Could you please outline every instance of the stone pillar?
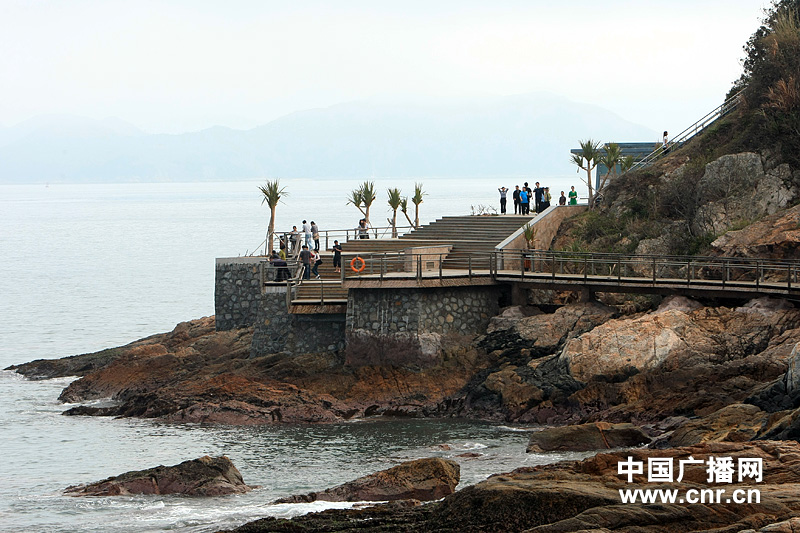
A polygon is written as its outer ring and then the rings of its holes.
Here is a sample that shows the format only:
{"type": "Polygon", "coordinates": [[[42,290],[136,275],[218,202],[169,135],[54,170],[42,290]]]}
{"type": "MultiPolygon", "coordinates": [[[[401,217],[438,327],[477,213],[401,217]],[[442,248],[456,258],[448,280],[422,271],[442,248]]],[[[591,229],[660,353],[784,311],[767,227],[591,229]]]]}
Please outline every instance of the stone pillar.
{"type": "Polygon", "coordinates": [[[253,257],[241,257],[237,258],[217,258],[216,263],[215,290],[215,324],[218,331],[228,330],[251,326],[256,323],[262,292],[262,277],[260,264],[263,258],[253,257]]]}

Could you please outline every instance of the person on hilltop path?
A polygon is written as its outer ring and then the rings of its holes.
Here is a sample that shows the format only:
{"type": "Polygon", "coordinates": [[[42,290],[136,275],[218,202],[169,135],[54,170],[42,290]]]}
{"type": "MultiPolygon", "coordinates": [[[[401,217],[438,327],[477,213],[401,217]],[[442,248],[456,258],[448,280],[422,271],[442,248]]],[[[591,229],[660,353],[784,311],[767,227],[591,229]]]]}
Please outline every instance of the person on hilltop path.
{"type": "Polygon", "coordinates": [[[577,205],[577,193],[574,186],[571,186],[571,189],[569,193],[569,205],[577,205]]]}
{"type": "Polygon", "coordinates": [[[505,186],[498,188],[498,190],[500,194],[500,202],[501,214],[506,214],[507,194],[508,189],[505,186]]]}
{"type": "Polygon", "coordinates": [[[519,185],[516,185],[513,194],[514,210],[514,214],[522,214],[521,209],[520,194],[520,190],[519,185]]]}
{"type": "Polygon", "coordinates": [[[567,202],[567,199],[564,191],[561,191],[561,196],[560,194],[558,205],[561,206],[565,206],[567,202]]]}
{"type": "Polygon", "coordinates": [[[669,150],[668,133],[668,131],[664,131],[663,136],[663,145],[662,143],[663,150],[663,154],[667,154],[669,150]]]}
{"type": "Polygon", "coordinates": [[[336,273],[340,273],[341,269],[342,247],[338,240],[335,240],[332,248],[334,253],[333,260],[333,265],[336,273]]]}
{"type": "Polygon", "coordinates": [[[311,244],[312,236],[311,227],[306,220],[302,220],[302,230],[304,234],[305,242],[305,246],[311,249],[311,244]]]}
{"type": "Polygon", "coordinates": [[[314,242],[314,250],[319,252],[320,248],[319,239],[319,229],[315,222],[311,220],[311,228],[312,238],[314,242]]]}

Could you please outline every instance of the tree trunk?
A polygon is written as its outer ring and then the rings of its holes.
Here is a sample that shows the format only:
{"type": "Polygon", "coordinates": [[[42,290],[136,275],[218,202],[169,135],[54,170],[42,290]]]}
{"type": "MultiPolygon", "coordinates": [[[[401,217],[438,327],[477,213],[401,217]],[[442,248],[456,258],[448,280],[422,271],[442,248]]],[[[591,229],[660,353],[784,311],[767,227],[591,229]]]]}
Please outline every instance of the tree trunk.
{"type": "Polygon", "coordinates": [[[398,233],[396,227],[396,221],[397,217],[396,214],[397,210],[393,208],[393,216],[391,220],[392,232],[392,238],[396,238],[398,237],[398,233]]]}
{"type": "Polygon", "coordinates": [[[265,255],[269,255],[273,249],[274,226],[275,220],[276,210],[276,206],[270,208],[270,218],[268,227],[268,231],[265,249],[265,255]]]}
{"type": "Polygon", "coordinates": [[[592,167],[587,166],[587,183],[589,194],[589,208],[590,210],[594,208],[594,193],[592,183],[592,167]]]}
{"type": "Polygon", "coordinates": [[[415,203],[415,215],[414,228],[417,229],[419,228],[419,205],[415,203]]]}

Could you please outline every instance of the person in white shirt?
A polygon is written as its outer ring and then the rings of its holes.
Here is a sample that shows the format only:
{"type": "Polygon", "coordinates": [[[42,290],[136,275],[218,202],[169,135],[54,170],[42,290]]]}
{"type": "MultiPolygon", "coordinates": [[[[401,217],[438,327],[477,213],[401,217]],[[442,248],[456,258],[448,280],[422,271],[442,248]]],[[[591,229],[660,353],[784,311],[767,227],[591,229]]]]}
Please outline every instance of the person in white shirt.
{"type": "Polygon", "coordinates": [[[305,245],[311,248],[312,234],[311,228],[307,221],[303,219],[302,226],[302,230],[304,234],[305,238],[305,245]]]}

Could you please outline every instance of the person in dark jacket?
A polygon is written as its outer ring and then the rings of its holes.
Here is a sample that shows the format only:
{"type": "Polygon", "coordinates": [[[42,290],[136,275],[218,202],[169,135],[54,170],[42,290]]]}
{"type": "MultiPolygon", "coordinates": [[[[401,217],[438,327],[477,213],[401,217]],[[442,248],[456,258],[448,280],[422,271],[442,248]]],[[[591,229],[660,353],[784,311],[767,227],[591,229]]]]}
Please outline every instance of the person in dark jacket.
{"type": "Polygon", "coordinates": [[[303,268],[303,272],[302,277],[307,280],[310,279],[311,269],[311,253],[308,246],[304,244],[299,255],[303,268]]]}
{"type": "Polygon", "coordinates": [[[522,214],[520,204],[521,206],[520,197],[520,188],[517,184],[513,193],[514,214],[522,214]]]}

